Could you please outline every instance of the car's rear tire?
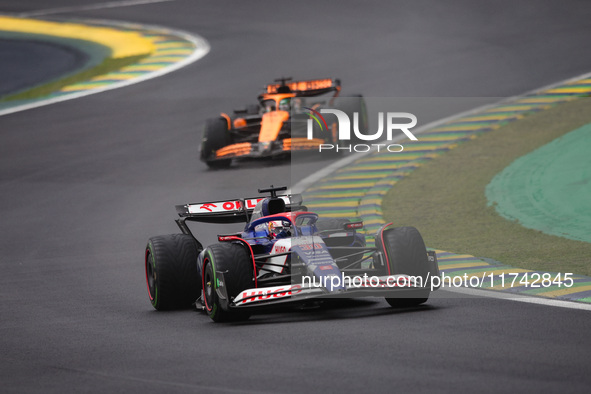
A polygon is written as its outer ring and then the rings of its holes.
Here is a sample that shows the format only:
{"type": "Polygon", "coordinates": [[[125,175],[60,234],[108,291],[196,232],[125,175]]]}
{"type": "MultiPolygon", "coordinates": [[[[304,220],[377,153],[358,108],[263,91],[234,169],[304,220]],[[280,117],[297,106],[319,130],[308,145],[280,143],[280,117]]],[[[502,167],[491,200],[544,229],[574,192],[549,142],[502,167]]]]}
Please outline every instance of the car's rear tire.
{"type": "Polygon", "coordinates": [[[152,306],[157,310],[169,310],[189,307],[198,298],[201,291],[201,281],[197,269],[197,258],[200,251],[199,244],[192,236],[184,234],[172,234],[149,238],[145,252],[145,268],[148,293],[152,306]]]}
{"type": "Polygon", "coordinates": [[[223,168],[228,168],[231,164],[231,159],[219,160],[214,160],[215,152],[218,150],[232,143],[231,137],[228,131],[228,121],[221,117],[219,118],[207,119],[205,125],[201,145],[201,150],[200,157],[209,167],[214,169],[223,168]]]}
{"type": "Polygon", "coordinates": [[[244,290],[254,287],[254,275],[252,261],[250,254],[244,246],[236,243],[221,243],[209,246],[204,252],[202,285],[203,289],[203,299],[206,312],[211,319],[216,322],[222,322],[246,320],[250,317],[249,313],[245,311],[225,309],[217,291],[219,287],[219,278],[217,278],[217,272],[224,272],[224,285],[229,302],[244,290]]]}
{"type": "Polygon", "coordinates": [[[428,261],[427,251],[422,237],[417,229],[413,227],[398,227],[384,230],[383,235],[383,244],[381,239],[377,240],[376,245],[380,246],[387,257],[389,262],[391,275],[402,274],[422,277],[424,288],[406,291],[400,293],[400,297],[386,298],[386,301],[393,307],[406,307],[419,305],[424,303],[428,300],[430,293],[430,289],[427,280],[433,273],[430,272],[431,265],[428,261]]]}

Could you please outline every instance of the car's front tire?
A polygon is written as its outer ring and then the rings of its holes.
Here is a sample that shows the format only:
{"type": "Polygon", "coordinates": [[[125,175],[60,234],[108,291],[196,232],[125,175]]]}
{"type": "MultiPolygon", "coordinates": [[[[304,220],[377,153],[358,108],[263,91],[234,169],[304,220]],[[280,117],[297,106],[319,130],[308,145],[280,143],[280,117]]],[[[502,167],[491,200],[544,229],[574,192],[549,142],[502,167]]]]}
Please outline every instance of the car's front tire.
{"type": "Polygon", "coordinates": [[[426,248],[422,236],[416,228],[412,227],[398,227],[396,228],[390,228],[383,231],[382,238],[375,243],[381,246],[383,252],[387,257],[389,263],[391,275],[400,274],[412,276],[421,277],[424,288],[413,290],[405,290],[401,292],[399,297],[386,298],[386,301],[393,307],[406,307],[419,305],[424,303],[428,300],[430,293],[429,284],[425,282],[435,273],[430,272],[431,266],[429,262],[426,248]]]}
{"type": "Polygon", "coordinates": [[[201,160],[205,162],[211,169],[228,168],[231,164],[231,159],[215,160],[215,152],[225,146],[230,145],[232,141],[228,129],[228,121],[221,117],[219,118],[207,119],[205,125],[201,145],[201,150],[200,154],[201,160]]]}
{"type": "Polygon", "coordinates": [[[220,278],[218,278],[218,272],[224,272],[223,281],[223,285],[229,302],[244,290],[254,287],[254,269],[250,254],[244,246],[236,243],[222,243],[209,246],[204,252],[202,273],[203,300],[206,312],[213,321],[218,322],[245,320],[249,318],[250,314],[245,311],[225,309],[218,293],[220,287],[220,278]]]}

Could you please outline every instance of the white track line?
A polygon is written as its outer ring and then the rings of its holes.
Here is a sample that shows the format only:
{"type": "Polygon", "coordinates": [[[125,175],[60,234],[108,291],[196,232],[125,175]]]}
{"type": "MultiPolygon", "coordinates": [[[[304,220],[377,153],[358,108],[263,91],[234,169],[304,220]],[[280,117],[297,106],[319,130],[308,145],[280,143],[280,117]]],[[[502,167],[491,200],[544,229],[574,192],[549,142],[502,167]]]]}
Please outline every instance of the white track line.
{"type": "Polygon", "coordinates": [[[451,288],[447,287],[441,290],[462,294],[473,297],[482,297],[491,298],[514,301],[549,306],[591,311],[591,304],[577,302],[575,301],[560,300],[556,299],[540,297],[534,297],[525,295],[492,290],[468,288],[451,288]]]}
{"type": "MultiPolygon", "coordinates": [[[[152,26],[142,25],[140,26],[148,30],[158,30],[164,33],[179,36],[191,42],[195,45],[196,49],[191,55],[172,65],[136,78],[108,85],[103,87],[82,92],[75,93],[22,105],[0,110],[0,116],[31,109],[56,103],[70,100],[102,92],[127,86],[135,84],[167,74],[177,70],[190,64],[205,56],[209,52],[210,47],[207,41],[203,38],[194,34],[165,28],[157,26],[152,26]]],[[[88,20],[86,21],[119,26],[131,25],[136,28],[140,25],[129,23],[116,23],[111,21],[97,20],[88,20]]]]}
{"type": "MultiPolygon", "coordinates": [[[[591,310],[591,304],[586,304],[573,301],[566,301],[540,297],[534,297],[490,290],[466,288],[444,288],[447,291],[476,296],[493,298],[535,304],[559,307],[582,310],[591,310]]],[[[413,130],[413,133],[419,134],[427,130],[438,126],[444,123],[451,121],[492,108],[515,101],[521,98],[548,90],[558,86],[584,79],[591,78],[591,71],[584,74],[558,82],[514,96],[501,100],[495,103],[485,105],[429,123],[413,130]]],[[[329,166],[301,180],[288,191],[290,193],[300,193],[322,178],[327,176],[339,169],[361,158],[374,152],[377,148],[370,150],[370,151],[344,158],[333,163],[329,166]]],[[[404,136],[400,136],[391,141],[394,142],[401,140],[404,136]]]]}
{"type": "Polygon", "coordinates": [[[77,6],[53,8],[15,14],[21,17],[32,17],[65,13],[85,11],[112,8],[124,7],[148,4],[174,1],[176,0],[122,0],[83,6],[77,6]]]}

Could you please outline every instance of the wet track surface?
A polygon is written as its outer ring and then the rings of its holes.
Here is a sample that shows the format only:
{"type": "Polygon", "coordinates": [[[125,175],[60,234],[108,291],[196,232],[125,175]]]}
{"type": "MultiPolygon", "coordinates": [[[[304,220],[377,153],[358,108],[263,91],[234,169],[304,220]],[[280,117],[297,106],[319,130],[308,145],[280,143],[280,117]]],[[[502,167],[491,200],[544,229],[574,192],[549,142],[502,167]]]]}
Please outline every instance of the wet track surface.
{"type": "MultiPolygon", "coordinates": [[[[297,78],[340,77],[345,92],[375,97],[505,97],[591,71],[591,53],[582,50],[591,35],[591,7],[588,2],[530,1],[510,2],[432,1],[375,3],[261,2],[202,2],[183,0],[161,3],[60,14],[64,16],[111,19],[166,26],[199,34],[209,41],[212,51],[197,63],[166,76],[121,89],[11,115],[0,117],[0,334],[0,391],[62,392],[77,387],[89,391],[130,391],[309,392],[423,390],[454,391],[584,391],[591,383],[588,351],[591,316],[588,312],[482,298],[435,297],[427,306],[406,311],[393,310],[383,301],[361,301],[321,309],[260,315],[245,324],[218,325],[199,313],[188,311],[161,313],[153,311],[147,299],[143,268],[143,249],[149,236],[176,232],[174,204],[253,195],[258,187],[291,183],[327,164],[312,162],[291,171],[290,162],[249,162],[227,171],[210,171],[197,159],[203,119],[253,101],[264,84],[284,74],[297,78]]],[[[0,11],[15,12],[50,8],[46,1],[0,1],[0,11]]],[[[208,244],[223,227],[197,228],[196,234],[208,244]]],[[[99,2],[52,1],[52,8],[99,2]]],[[[445,116],[468,108],[448,108],[445,116]]]]}
{"type": "Polygon", "coordinates": [[[39,41],[28,41],[21,39],[0,39],[0,84],[0,95],[3,96],[33,86],[37,83],[42,83],[61,76],[75,70],[85,64],[86,54],[65,46],[39,41]],[[15,62],[20,67],[14,67],[15,62]]]}

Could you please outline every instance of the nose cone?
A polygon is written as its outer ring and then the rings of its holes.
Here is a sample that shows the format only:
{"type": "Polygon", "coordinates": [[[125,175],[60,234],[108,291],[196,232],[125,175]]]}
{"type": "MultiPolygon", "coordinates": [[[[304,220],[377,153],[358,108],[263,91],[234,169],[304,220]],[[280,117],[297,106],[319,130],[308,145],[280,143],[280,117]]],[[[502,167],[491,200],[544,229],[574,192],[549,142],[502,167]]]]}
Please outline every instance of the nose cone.
{"type": "Polygon", "coordinates": [[[262,121],[261,130],[259,136],[259,142],[271,142],[276,140],[279,133],[284,124],[289,118],[289,112],[285,111],[274,111],[263,114],[262,121]]]}

